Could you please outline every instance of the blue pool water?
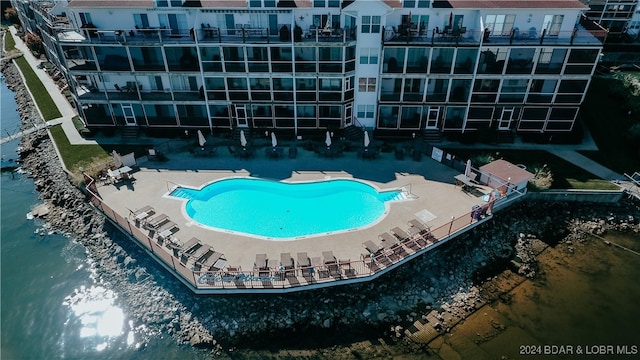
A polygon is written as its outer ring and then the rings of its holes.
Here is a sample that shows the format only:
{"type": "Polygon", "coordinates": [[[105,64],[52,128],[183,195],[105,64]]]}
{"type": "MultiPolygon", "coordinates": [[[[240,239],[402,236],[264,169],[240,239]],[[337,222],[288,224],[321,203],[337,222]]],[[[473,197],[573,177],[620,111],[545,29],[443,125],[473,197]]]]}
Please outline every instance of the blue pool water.
{"type": "Polygon", "coordinates": [[[402,191],[379,192],[374,188],[361,182],[350,180],[336,180],[308,183],[291,184],[266,180],[241,178],[221,180],[210,184],[199,190],[181,187],[174,190],[170,195],[190,200],[186,204],[186,212],[193,220],[206,226],[277,239],[281,239],[340,231],[362,227],[374,222],[384,214],[386,201],[402,199],[402,191]]]}

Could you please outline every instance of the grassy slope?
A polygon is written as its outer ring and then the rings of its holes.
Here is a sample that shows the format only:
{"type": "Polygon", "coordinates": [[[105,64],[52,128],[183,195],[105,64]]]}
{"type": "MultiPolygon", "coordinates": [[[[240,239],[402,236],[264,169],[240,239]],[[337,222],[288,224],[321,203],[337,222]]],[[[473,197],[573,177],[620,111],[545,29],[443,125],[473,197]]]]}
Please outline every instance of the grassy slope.
{"type": "Polygon", "coordinates": [[[65,165],[69,171],[76,172],[80,166],[88,168],[95,162],[102,162],[110,160],[110,155],[99,145],[71,145],[65,134],[61,125],[57,125],[50,128],[53,139],[55,142],[65,165]]]}
{"type": "Polygon", "coordinates": [[[15,49],[15,41],[11,33],[7,30],[5,33],[5,48],[4,50],[8,52],[15,49]]]}
{"type": "Polygon", "coordinates": [[[36,104],[40,110],[45,121],[51,120],[62,116],[57,106],[42,83],[24,57],[21,57],[14,60],[25,78],[27,85],[35,100],[36,104]]]}

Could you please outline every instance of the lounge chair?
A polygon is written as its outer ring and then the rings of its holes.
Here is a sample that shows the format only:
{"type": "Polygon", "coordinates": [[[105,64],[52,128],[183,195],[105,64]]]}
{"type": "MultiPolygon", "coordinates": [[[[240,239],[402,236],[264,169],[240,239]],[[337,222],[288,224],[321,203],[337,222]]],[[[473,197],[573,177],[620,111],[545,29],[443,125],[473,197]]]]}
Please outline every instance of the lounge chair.
{"type": "Polygon", "coordinates": [[[267,262],[267,255],[265,254],[256,254],[254,265],[254,270],[263,270],[268,269],[267,262]]]}
{"type": "Polygon", "coordinates": [[[401,241],[403,241],[407,239],[411,239],[412,237],[406,232],[398,227],[395,227],[389,231],[394,235],[401,241]]]}
{"type": "Polygon", "coordinates": [[[413,219],[409,221],[408,224],[410,227],[414,227],[420,230],[420,233],[425,233],[430,231],[430,230],[429,226],[426,225],[420,221],[416,219],[413,219]]]}
{"type": "Polygon", "coordinates": [[[223,254],[216,251],[213,251],[204,262],[200,264],[202,269],[206,270],[210,270],[213,265],[223,256],[223,254]]]}
{"type": "Polygon", "coordinates": [[[198,238],[194,237],[188,241],[178,248],[178,250],[184,252],[188,252],[193,249],[196,245],[200,244],[200,240],[198,238]]]}
{"type": "Polygon", "coordinates": [[[294,261],[290,253],[281,253],[281,266],[285,269],[290,269],[294,267],[294,261]]]}
{"type": "Polygon", "coordinates": [[[162,240],[166,239],[170,237],[176,232],[179,230],[177,226],[177,224],[172,221],[168,220],[170,221],[165,222],[162,226],[157,229],[158,239],[162,240]]]}
{"type": "Polygon", "coordinates": [[[146,225],[148,228],[155,229],[157,228],[166,222],[169,221],[169,216],[165,214],[161,214],[156,216],[148,221],[147,221],[146,225]]]}
{"type": "Polygon", "coordinates": [[[195,265],[201,268],[199,269],[201,270],[205,267],[203,266],[213,254],[214,253],[213,249],[209,246],[207,246],[205,251],[203,251],[199,257],[195,259],[195,265]]]}
{"type": "Polygon", "coordinates": [[[309,274],[311,270],[311,261],[306,252],[298,252],[297,255],[297,265],[299,268],[303,276],[305,276],[309,274]]]}
{"type": "Polygon", "coordinates": [[[392,235],[387,232],[383,233],[378,236],[382,239],[382,247],[386,249],[390,249],[398,245],[398,239],[392,235]]]}
{"type": "Polygon", "coordinates": [[[187,254],[187,261],[190,257],[190,259],[194,259],[197,263],[203,256],[204,255],[208,253],[211,248],[211,246],[207,245],[203,245],[201,246],[191,253],[187,254]]]}
{"type": "Polygon", "coordinates": [[[323,255],[323,260],[325,265],[330,264],[335,264],[336,262],[336,258],[333,253],[332,251],[325,251],[321,254],[323,255]]]}
{"type": "Polygon", "coordinates": [[[139,226],[139,222],[140,222],[155,214],[155,210],[150,206],[148,205],[136,210],[131,212],[131,214],[136,222],[136,226],[139,226]]]}

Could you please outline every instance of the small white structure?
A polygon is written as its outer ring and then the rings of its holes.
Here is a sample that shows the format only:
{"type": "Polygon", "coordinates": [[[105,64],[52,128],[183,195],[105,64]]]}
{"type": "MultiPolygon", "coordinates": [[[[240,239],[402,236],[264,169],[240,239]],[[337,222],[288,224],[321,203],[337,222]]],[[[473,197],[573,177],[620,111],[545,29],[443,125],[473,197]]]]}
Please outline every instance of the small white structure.
{"type": "Polygon", "coordinates": [[[527,171],[522,167],[513,164],[507,161],[500,159],[480,167],[479,169],[481,174],[480,182],[497,189],[503,194],[508,194],[514,191],[519,191],[526,192],[527,182],[535,176],[533,174],[527,171]]]}

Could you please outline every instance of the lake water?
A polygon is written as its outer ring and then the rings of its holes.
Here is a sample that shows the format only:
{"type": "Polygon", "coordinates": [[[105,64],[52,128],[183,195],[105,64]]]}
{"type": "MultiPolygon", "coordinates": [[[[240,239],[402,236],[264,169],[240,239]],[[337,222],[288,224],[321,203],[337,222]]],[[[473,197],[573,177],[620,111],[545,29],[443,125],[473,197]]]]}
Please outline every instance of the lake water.
{"type": "MultiPolygon", "coordinates": [[[[204,359],[208,356],[201,351],[178,345],[167,334],[157,333],[150,335],[142,329],[132,329],[128,309],[120,305],[117,289],[100,285],[93,276],[83,247],[67,237],[42,230],[44,223],[39,220],[28,220],[26,214],[39,202],[32,180],[23,175],[3,173],[1,177],[1,231],[0,235],[1,277],[1,359],[121,359],[126,358],[155,359],[204,359]]],[[[543,266],[544,277],[537,281],[525,283],[515,291],[511,302],[500,305],[496,310],[502,317],[507,330],[483,344],[481,349],[495,359],[505,354],[519,359],[518,344],[579,344],[586,345],[639,343],[636,327],[640,314],[637,300],[640,296],[637,280],[640,276],[640,261],[636,255],[596,242],[594,246],[583,247],[573,258],[551,252],[549,264],[543,266]]],[[[0,86],[2,105],[1,119],[2,129],[15,129],[19,120],[12,94],[2,82],[0,86]]],[[[628,247],[639,248],[640,236],[610,237],[628,247]]],[[[308,357],[318,356],[330,358],[331,351],[341,352],[339,345],[338,350],[309,348],[304,354],[308,357]]],[[[385,338],[382,333],[370,340],[378,354],[391,354],[390,345],[381,345],[377,338],[385,338]]],[[[14,158],[19,139],[2,145],[2,156],[14,158]]],[[[287,357],[285,351],[281,354],[265,352],[264,357],[287,357]]],[[[349,347],[348,334],[344,334],[341,346],[349,347]]],[[[243,355],[243,348],[235,352],[243,355]]],[[[469,336],[475,340],[475,331],[469,336]]],[[[425,356],[421,349],[418,356],[425,356]]]]}
{"type": "MultiPolygon", "coordinates": [[[[131,329],[126,309],[119,307],[117,290],[103,287],[94,279],[84,247],[65,236],[42,229],[44,221],[27,219],[27,214],[32,207],[40,203],[32,180],[25,175],[6,173],[1,174],[0,184],[1,224],[0,229],[1,283],[1,359],[40,359],[71,358],[117,359],[143,355],[144,358],[202,358],[204,353],[178,345],[168,336],[159,334],[149,340],[147,347],[139,348],[144,332],[139,329],[131,329]]],[[[4,78],[0,78],[1,122],[3,132],[19,128],[19,117],[12,92],[5,85],[4,78]]],[[[3,144],[0,150],[4,159],[16,159],[20,139],[3,144]]]]}

